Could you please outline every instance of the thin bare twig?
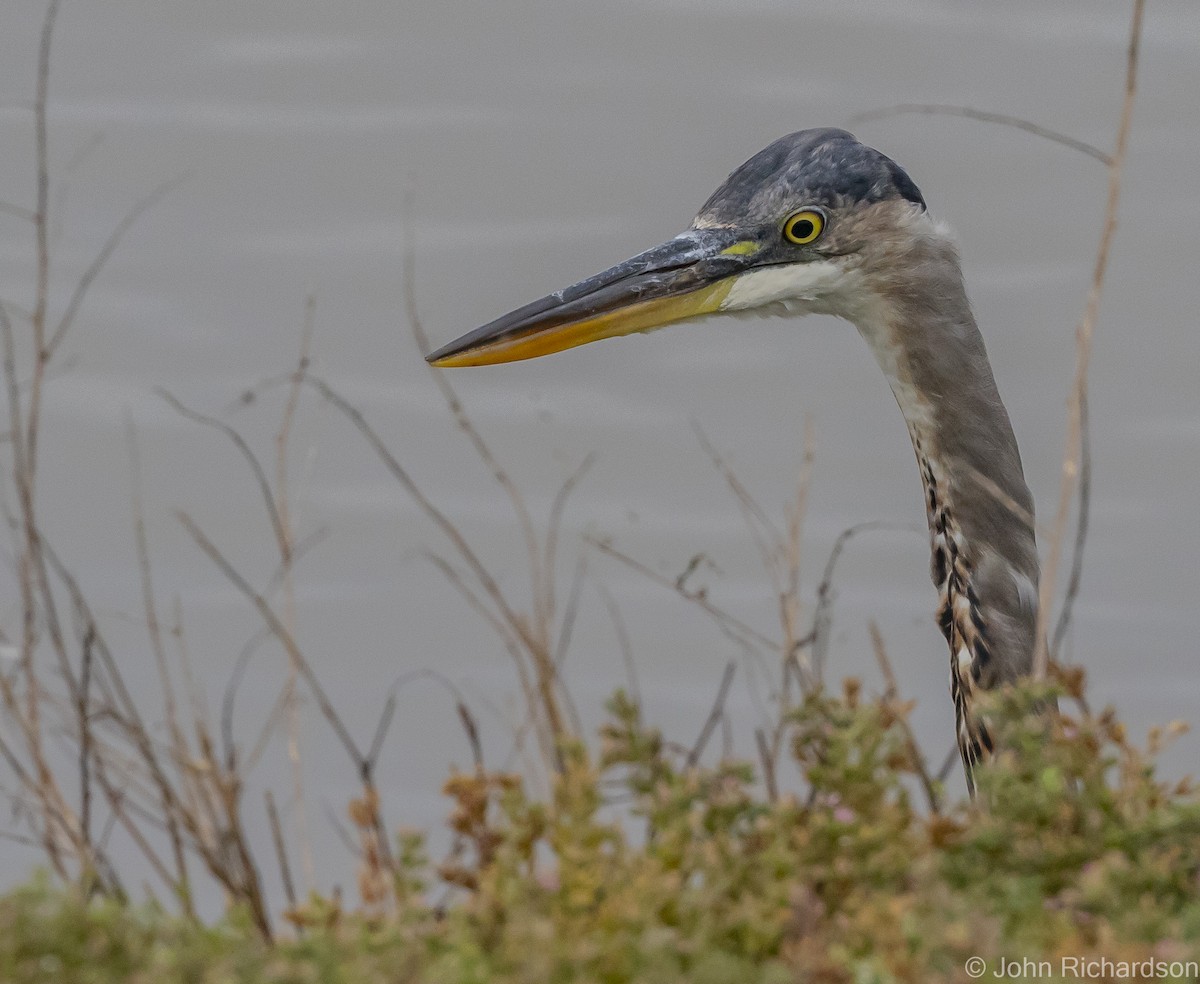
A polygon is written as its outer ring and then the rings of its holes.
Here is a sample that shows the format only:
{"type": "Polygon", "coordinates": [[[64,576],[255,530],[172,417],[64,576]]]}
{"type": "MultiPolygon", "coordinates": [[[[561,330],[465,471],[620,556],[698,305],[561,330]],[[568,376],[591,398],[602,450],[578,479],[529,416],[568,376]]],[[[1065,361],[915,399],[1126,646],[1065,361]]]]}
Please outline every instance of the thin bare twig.
{"type": "Polygon", "coordinates": [[[642,704],[640,686],[631,642],[626,625],[614,598],[606,588],[601,585],[598,589],[603,599],[615,632],[625,671],[630,695],[635,705],[640,708],[642,704]]]}
{"type": "Polygon", "coordinates": [[[366,759],[331,702],[294,638],[263,596],[255,590],[186,513],[178,512],[177,517],[193,540],[243,596],[250,601],[290,658],[294,660],[299,671],[312,692],[319,708],[351,759],[361,768],[366,759]]]}
{"type": "Polygon", "coordinates": [[[373,766],[378,762],[382,747],[396,710],[396,695],[393,691],[388,697],[381,712],[367,755],[367,759],[373,766]]]}
{"type": "MultiPolygon", "coordinates": [[[[526,618],[515,609],[493,575],[451,519],[434,504],[395,457],[358,409],[319,377],[309,374],[305,381],[348,418],[373,449],[380,460],[418,506],[450,542],[491,607],[489,622],[504,625],[503,637],[518,666],[523,667],[527,656],[533,667],[532,696],[527,692],[528,707],[540,707],[538,734],[544,760],[557,770],[561,765],[558,740],[570,731],[564,720],[551,645],[553,613],[547,609],[546,573],[541,571],[541,554],[535,538],[529,561],[538,569],[533,576],[533,594],[543,600],[534,602],[534,618],[526,618]]],[[[445,561],[435,560],[481,613],[489,610],[477,593],[445,561]]],[[[460,425],[469,430],[478,452],[490,457],[492,452],[479,450],[479,445],[487,446],[463,413],[460,425]]]]}
{"type": "MultiPolygon", "coordinates": [[[[937,783],[929,773],[925,759],[906,715],[900,714],[897,720],[904,734],[910,757],[919,779],[930,811],[935,814],[941,812],[941,798],[937,783]]],[[[881,631],[872,619],[869,623],[869,630],[876,659],[885,680],[885,699],[896,705],[900,699],[898,682],[888,656],[881,631]]]]}
{"type": "MultiPolygon", "coordinates": [[[[36,197],[34,220],[35,236],[35,299],[31,316],[33,359],[23,430],[12,431],[14,466],[20,465],[15,481],[19,501],[21,544],[18,556],[18,574],[22,606],[22,631],[18,667],[24,679],[23,707],[8,680],[2,680],[4,701],[16,720],[31,760],[34,784],[31,788],[47,815],[60,816],[69,823],[60,829],[55,823],[43,823],[41,833],[48,859],[59,874],[65,874],[64,851],[69,851],[73,835],[70,815],[45,756],[41,709],[43,690],[33,662],[39,636],[37,596],[44,600],[42,621],[54,635],[53,643],[66,679],[74,677],[58,632],[57,619],[48,607],[53,601],[42,562],[34,492],[37,476],[37,458],[43,383],[48,360],[45,343],[50,271],[49,236],[49,162],[46,113],[52,34],[60,2],[53,0],[47,6],[40,37],[34,106],[36,197]],[[64,836],[69,844],[59,843],[64,836]]],[[[7,311],[0,304],[0,322],[5,338],[5,371],[14,428],[21,419],[19,386],[16,375],[13,332],[7,311]]]]}
{"type": "Polygon", "coordinates": [[[622,552],[604,540],[589,536],[585,538],[587,543],[656,583],[673,591],[685,599],[694,603],[711,616],[724,634],[741,646],[758,646],[770,652],[777,652],[780,644],[711,602],[703,591],[691,591],[677,579],[665,577],[634,558],[622,552]]]}
{"type": "MultiPolygon", "coordinates": [[[[280,566],[284,605],[284,622],[294,635],[296,628],[295,587],[293,573],[294,559],[294,532],[289,495],[288,455],[291,435],[304,378],[309,366],[311,342],[314,328],[315,298],[310,295],[306,302],[300,350],[296,369],[291,380],[280,425],[276,435],[276,479],[275,484],[276,514],[279,520],[279,538],[280,566]]],[[[300,842],[302,862],[307,887],[310,891],[315,885],[315,865],[308,825],[304,778],[300,744],[300,710],[297,688],[298,670],[289,660],[283,698],[287,722],[287,751],[292,771],[295,834],[300,842]]]]}
{"type": "MultiPolygon", "coordinates": [[[[178,872],[187,870],[182,861],[183,837],[181,828],[184,818],[179,807],[181,800],[176,784],[172,781],[154,747],[149,730],[136,703],[129,692],[122,673],[97,626],[97,621],[77,581],[50,545],[44,539],[39,542],[39,557],[52,568],[66,589],[79,622],[84,626],[91,648],[104,672],[103,680],[114,706],[109,714],[118,724],[122,734],[134,747],[160,799],[164,825],[168,834],[178,872]]],[[[101,777],[104,756],[95,756],[96,776],[101,777]]],[[[105,788],[112,809],[113,789],[105,788]]],[[[78,683],[69,682],[72,692],[78,692],[78,683]]],[[[167,885],[174,885],[174,881],[170,877],[163,879],[167,885]]]]}
{"type": "MultiPolygon", "coordinates": [[[[157,611],[142,498],[140,456],[132,419],[126,419],[126,425],[131,481],[131,492],[135,543],[146,625],[159,677],[172,753],[179,761],[187,758],[187,743],[181,727],[176,700],[157,611]]],[[[172,838],[178,892],[186,916],[190,917],[194,915],[186,857],[179,838],[172,838]]]]}
{"type": "MultiPolygon", "coordinates": [[[[508,498],[517,518],[529,557],[530,574],[533,580],[533,613],[535,626],[547,626],[552,617],[545,607],[552,599],[552,572],[547,582],[542,578],[547,574],[538,560],[538,543],[533,520],[523,496],[475,426],[456,392],[442,371],[430,366],[430,371],[436,384],[461,431],[467,436],[479,457],[508,498]]],[[[411,241],[407,241],[404,249],[403,268],[404,300],[406,315],[422,356],[426,355],[431,349],[416,302],[415,281],[415,251],[411,241]]],[[[543,639],[543,649],[549,650],[549,637],[543,639]]]]}
{"type": "Polygon", "coordinates": [[[1033,668],[1034,679],[1045,679],[1049,656],[1046,635],[1060,557],[1074,491],[1081,467],[1083,410],[1094,331],[1112,242],[1115,236],[1122,172],[1127,150],[1137,86],[1137,73],[1145,0],[1134,0],[1132,20],[1127,50],[1124,100],[1116,138],[1115,150],[1108,167],[1108,191],[1104,222],[1092,280],[1083,314],[1076,330],[1076,366],[1068,407],[1068,423],[1058,503],[1040,586],[1033,668]]]}
{"type": "Polygon", "coordinates": [[[266,809],[286,900],[289,907],[294,910],[297,905],[297,897],[286,850],[281,824],[274,797],[271,791],[267,790],[265,794],[266,809]]]}
{"type": "Polygon", "coordinates": [[[557,639],[555,644],[553,657],[556,670],[561,671],[565,663],[575,627],[587,569],[586,559],[581,556],[577,562],[571,580],[567,598],[567,603],[564,607],[557,639]]]}
{"type": "Polygon", "coordinates": [[[762,728],[755,728],[755,741],[763,771],[763,780],[769,801],[774,804],[778,799],[778,789],[776,775],[776,765],[775,756],[765,732],[762,728]]]}
{"type": "MultiPolygon", "coordinates": [[[[558,635],[547,667],[552,674],[551,683],[555,686],[557,699],[561,702],[570,721],[573,734],[583,733],[583,723],[569,688],[561,682],[579,609],[587,566],[585,557],[581,556],[577,560],[560,622],[558,635]]],[[[553,617],[555,613],[551,607],[547,612],[553,617]]]]}
{"type": "Polygon", "coordinates": [[[1051,643],[1050,655],[1061,660],[1061,647],[1070,625],[1074,605],[1082,583],[1083,559],[1090,517],[1092,462],[1086,379],[1079,395],[1080,425],[1080,465],[1076,528],[1071,570],[1066,591],[1051,643]]]}
{"type": "Polygon", "coordinates": [[[483,772],[485,767],[482,746],[480,739],[477,723],[469,708],[464,701],[460,700],[456,703],[456,709],[459,719],[463,726],[472,754],[473,762],[477,772],[483,772]]]}
{"type": "MultiPolygon", "coordinates": [[[[233,704],[241,679],[256,651],[271,635],[270,630],[264,626],[260,632],[250,638],[244,645],[225,690],[222,705],[222,734],[228,762],[233,747],[232,736],[233,704]]],[[[288,690],[285,682],[270,711],[261,721],[258,733],[250,746],[251,751],[240,759],[240,767],[247,771],[253,769],[276,730],[279,718],[288,708],[288,690]]],[[[318,530],[298,542],[292,551],[291,562],[293,567],[309,550],[323,539],[325,531],[318,530]]],[[[265,583],[261,592],[264,597],[270,597],[283,580],[282,563],[265,583]]]]}
{"type": "Polygon", "coordinates": [[[92,732],[89,704],[93,662],[94,626],[88,625],[82,644],[80,680],[76,701],[79,735],[79,747],[78,754],[80,778],[80,830],[85,847],[91,850],[92,784],[91,768],[92,746],[92,732]]]}
{"type": "MultiPolygon", "coordinates": [[[[374,781],[375,762],[371,755],[362,751],[333,705],[316,674],[298,646],[292,633],[266,600],[229,561],[185,513],[177,513],[178,518],[194,541],[244,597],[252,603],[312,693],[318,707],[355,766],[363,786],[366,801],[371,802],[376,800],[374,781]]],[[[380,862],[390,870],[394,867],[379,811],[373,810],[372,821],[378,842],[375,846],[380,862]]],[[[249,871],[253,867],[252,858],[242,839],[237,842],[243,866],[249,871]]]]}
{"type": "Polygon", "coordinates": [[[1022,118],[994,112],[978,110],[971,107],[941,104],[919,104],[912,103],[894,105],[856,114],[850,118],[851,125],[878,120],[904,114],[915,114],[955,116],[1017,128],[1083,153],[1107,165],[1111,163],[1111,156],[1090,144],[1022,118]]]}
{"type": "Polygon", "coordinates": [[[956,743],[946,753],[935,775],[937,781],[944,784],[960,762],[961,758],[961,753],[956,743]]]}
{"type": "Polygon", "coordinates": [[[545,593],[543,617],[553,620],[556,609],[555,580],[559,540],[565,509],[571,497],[595,461],[595,453],[588,453],[578,465],[561,484],[554,497],[547,521],[543,555],[540,565],[545,582],[545,593]]]}
{"type": "Polygon", "coordinates": [[[186,176],[181,176],[160,185],[137,202],[123,217],[110,234],[76,284],[63,315],[46,345],[45,357],[51,359],[69,331],[89,289],[99,275],[125,235],[138,219],[157,204],[172,190],[186,180],[186,176]]]}
{"type": "Polygon", "coordinates": [[[736,670],[736,663],[731,661],[726,666],[715,698],[709,714],[694,744],[688,753],[686,763],[688,767],[694,767],[703,753],[713,731],[724,715],[724,708],[730,686],[736,670]]]}
{"type": "Polygon", "coordinates": [[[487,602],[468,582],[466,577],[445,558],[431,551],[422,551],[423,555],[438,569],[452,586],[462,594],[464,598],[500,637],[518,665],[524,666],[525,656],[521,638],[514,635],[512,627],[498,614],[489,607],[487,602]]]}
{"type": "Polygon", "coordinates": [[[819,679],[823,677],[825,657],[831,634],[832,606],[835,598],[834,579],[838,562],[849,541],[862,533],[876,530],[915,531],[915,527],[909,524],[899,524],[882,521],[867,521],[850,527],[842,531],[837,538],[828,558],[818,587],[811,632],[808,636],[800,640],[800,644],[812,643],[812,653],[813,671],[819,679]]]}
{"type": "Polygon", "coordinates": [[[310,373],[305,378],[306,384],[314,388],[347,418],[367,441],[386,468],[401,485],[424,513],[450,541],[490,599],[494,602],[513,632],[530,648],[536,648],[539,641],[530,635],[527,623],[509,604],[495,579],[455,525],[432,501],[415,482],[357,408],[320,377],[310,373]]]}
{"type": "MultiPolygon", "coordinates": [[[[221,703],[220,732],[225,768],[232,773],[239,768],[239,756],[234,734],[235,709],[237,696],[251,659],[255,653],[272,636],[269,626],[263,626],[245,642],[235,661],[224,689],[221,703]]],[[[273,708],[260,732],[259,742],[263,741],[274,722],[275,713],[273,708]]],[[[249,769],[254,752],[241,767],[249,769]]]]}
{"type": "MultiPolygon", "coordinates": [[[[804,455],[797,483],[795,501],[786,511],[786,532],[779,529],[697,424],[692,425],[701,445],[736,497],[750,533],[758,549],[763,568],[771,582],[777,600],[782,642],[778,647],[784,656],[779,685],[769,684],[771,695],[778,705],[780,723],[788,715],[791,703],[790,691],[793,665],[802,692],[809,692],[820,684],[811,671],[810,661],[802,656],[802,651],[811,639],[800,639],[799,622],[801,609],[800,584],[801,531],[815,451],[813,431],[808,419],[804,426],[804,455]]],[[[777,742],[782,740],[783,729],[778,725],[774,730],[777,742]]]]}
{"type": "Polygon", "coordinates": [[[31,378],[26,440],[28,479],[31,485],[36,472],[36,459],[41,397],[41,385],[48,356],[46,333],[50,268],[49,243],[49,190],[50,186],[47,113],[50,61],[53,31],[60,0],[50,0],[43,23],[39,49],[34,110],[35,130],[36,184],[35,228],[36,246],[36,278],[35,301],[32,319],[35,352],[33,373],[31,378]]]}
{"type": "Polygon", "coordinates": [[[776,559],[774,545],[782,542],[783,538],[766,512],[748,490],[696,421],[692,421],[692,428],[701,446],[736,497],[752,536],[759,551],[764,568],[773,574],[776,559]]]}
{"type": "Polygon", "coordinates": [[[172,884],[171,874],[155,848],[147,838],[139,825],[131,816],[130,804],[125,795],[120,782],[115,782],[108,776],[104,756],[96,758],[96,779],[105,795],[109,809],[138,848],[142,856],[151,866],[161,881],[167,885],[172,884]]]}
{"type": "Polygon", "coordinates": [[[796,485],[795,497],[786,511],[786,536],[781,543],[783,574],[782,583],[778,590],[781,622],[786,652],[791,655],[791,659],[785,658],[783,678],[781,684],[781,717],[789,713],[791,700],[788,683],[788,667],[795,663],[802,692],[821,688],[823,681],[809,654],[802,658],[799,642],[801,610],[800,586],[803,519],[806,514],[816,452],[815,431],[810,419],[806,418],[804,424],[803,457],[796,485]]]}
{"type": "Polygon", "coordinates": [[[265,470],[255,453],[238,430],[225,422],[191,409],[165,389],[158,388],[154,391],[182,416],[197,423],[220,431],[232,442],[246,461],[257,484],[282,556],[288,556],[288,536],[279,513],[275,496],[265,470]]]}
{"type": "MultiPolygon", "coordinates": [[[[551,736],[548,746],[549,759],[557,768],[561,763],[556,741],[569,731],[564,725],[560,703],[566,703],[567,714],[576,718],[568,693],[558,685],[553,637],[555,617],[556,561],[558,533],[562,510],[573,489],[590,463],[590,455],[560,489],[552,506],[547,533],[540,558],[537,532],[525,499],[476,426],[444,373],[431,366],[433,378],[459,428],[467,437],[479,458],[505,493],[518,523],[528,554],[531,589],[531,619],[520,627],[517,634],[528,641],[524,647],[533,662],[539,699],[551,736]]],[[[428,354],[430,347],[416,301],[415,278],[415,252],[408,223],[403,262],[404,304],[411,330],[422,354],[428,354]]],[[[405,207],[411,215],[411,200],[405,207]]]]}
{"type": "Polygon", "coordinates": [[[395,699],[403,688],[419,680],[430,680],[445,689],[454,700],[457,714],[463,727],[476,768],[482,769],[484,760],[477,722],[464,694],[449,677],[439,671],[426,667],[401,673],[388,689],[389,699],[395,699]]]}
{"type": "Polygon", "coordinates": [[[327,802],[322,802],[322,808],[326,818],[338,838],[351,856],[360,860],[362,856],[362,848],[354,839],[332,806],[327,802]]]}

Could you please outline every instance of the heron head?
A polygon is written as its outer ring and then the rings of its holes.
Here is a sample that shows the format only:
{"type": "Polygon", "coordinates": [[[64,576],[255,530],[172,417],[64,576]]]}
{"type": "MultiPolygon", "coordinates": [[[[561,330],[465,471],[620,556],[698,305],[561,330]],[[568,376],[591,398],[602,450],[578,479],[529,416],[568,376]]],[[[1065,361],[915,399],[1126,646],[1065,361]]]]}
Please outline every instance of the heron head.
{"type": "Polygon", "coordinates": [[[829,313],[857,321],[881,287],[901,277],[904,258],[930,225],[921,193],[901,166],[842,130],[827,128],[800,131],[779,139],[737,168],[708,200],[688,230],[666,242],[594,276],[524,306],[452,342],[427,358],[439,367],[495,364],[537,357],[605,338],[651,330],[671,323],[723,312],[829,313]]]}

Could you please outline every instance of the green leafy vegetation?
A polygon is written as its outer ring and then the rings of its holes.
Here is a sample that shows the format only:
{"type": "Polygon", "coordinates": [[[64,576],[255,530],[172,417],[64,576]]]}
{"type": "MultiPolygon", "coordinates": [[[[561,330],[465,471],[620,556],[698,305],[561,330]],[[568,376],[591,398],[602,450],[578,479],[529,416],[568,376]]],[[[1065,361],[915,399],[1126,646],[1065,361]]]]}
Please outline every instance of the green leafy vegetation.
{"type": "MultiPolygon", "coordinates": [[[[1156,779],[1152,759],[1167,736],[1156,731],[1143,749],[1132,744],[1113,714],[1087,711],[1079,675],[1061,675],[1057,690],[1032,685],[996,694],[990,712],[1004,749],[979,775],[980,799],[933,812],[924,806],[903,704],[891,696],[866,700],[852,681],[840,695],[810,694],[792,714],[790,736],[803,793],[767,796],[748,763],[693,764],[644,721],[634,700],[616,693],[595,753],[576,741],[563,742],[552,796],[535,798],[516,775],[482,771],[454,774],[447,783],[455,845],[446,861],[434,867],[416,833],[398,835],[395,864],[386,871],[364,858],[359,907],[315,897],[286,914],[293,930],[268,944],[247,911],[234,909],[215,926],[37,881],[0,901],[0,979],[11,981],[299,982],[314,981],[774,982],[929,982],[962,980],[966,960],[1040,960],[1059,968],[1061,958],[1178,962],[1200,960],[1200,799],[1191,783],[1156,779]]],[[[371,804],[354,803],[350,818],[369,825],[371,804]]]]}

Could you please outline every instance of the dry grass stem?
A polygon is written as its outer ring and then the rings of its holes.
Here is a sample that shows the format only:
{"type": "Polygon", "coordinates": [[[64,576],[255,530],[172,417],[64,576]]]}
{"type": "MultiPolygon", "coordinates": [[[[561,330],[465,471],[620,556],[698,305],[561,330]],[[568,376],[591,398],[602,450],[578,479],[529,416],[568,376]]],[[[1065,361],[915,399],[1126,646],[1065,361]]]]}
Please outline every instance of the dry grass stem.
{"type": "MultiPolygon", "coordinates": [[[[314,327],[315,300],[311,295],[306,302],[299,357],[287,394],[281,421],[275,438],[276,454],[275,499],[279,530],[280,575],[284,604],[283,619],[290,632],[296,633],[297,625],[293,569],[295,561],[295,538],[289,494],[289,478],[288,457],[290,438],[305,374],[309,367],[311,344],[314,327]]],[[[312,842],[308,827],[300,737],[300,702],[297,690],[298,668],[289,660],[287,677],[282,696],[287,718],[287,750],[292,772],[295,832],[300,846],[306,889],[310,892],[315,886],[315,865],[312,852],[312,842]]]]}
{"type": "Polygon", "coordinates": [[[1057,660],[1062,661],[1062,645],[1070,627],[1074,604],[1078,596],[1082,581],[1083,563],[1090,516],[1092,463],[1086,380],[1084,388],[1079,394],[1079,443],[1080,461],[1076,527],[1070,574],[1050,648],[1050,654],[1057,660]]]}
{"type": "Polygon", "coordinates": [[[1076,483],[1080,477],[1087,381],[1093,339],[1111,246],[1115,233],[1123,167],[1126,155],[1137,88],[1137,73],[1145,0],[1134,0],[1132,20],[1127,49],[1124,100],[1116,138],[1115,149],[1108,166],[1108,190],[1104,221],[1091,284],[1083,314],[1076,330],[1076,365],[1068,405],[1068,422],[1058,503],[1041,579],[1033,674],[1036,679],[1045,679],[1049,657],[1046,635],[1064,538],[1076,483]]]}
{"type": "Polygon", "coordinates": [[[126,234],[138,219],[160,202],[167,194],[185,181],[186,175],[164,183],[137,202],[118,223],[77,282],[64,312],[46,345],[45,356],[47,361],[52,358],[67,335],[90,288],[126,234]]]}
{"type": "Polygon", "coordinates": [[[736,662],[730,662],[726,666],[711,709],[694,744],[688,751],[686,758],[687,765],[692,768],[698,763],[716,726],[725,718],[725,706],[732,681],[736,671],[736,662]]]}
{"type": "Polygon", "coordinates": [[[962,117],[988,123],[1013,127],[1081,152],[1107,165],[1111,163],[1111,157],[1099,148],[1060,132],[1019,117],[957,105],[904,103],[876,109],[854,115],[849,119],[852,125],[908,114],[941,115],[962,117]]]}
{"type": "Polygon", "coordinates": [[[289,909],[295,909],[298,901],[287,853],[285,840],[273,794],[268,789],[264,794],[267,814],[271,830],[272,838],[285,896],[289,909]]]}
{"type": "MultiPolygon", "coordinates": [[[[904,734],[911,760],[926,798],[927,807],[932,814],[940,814],[941,808],[940,783],[930,775],[924,755],[908,720],[908,708],[898,707],[897,720],[904,734]]],[[[873,651],[885,681],[885,700],[894,705],[900,705],[900,692],[898,682],[887,653],[883,637],[876,622],[872,620],[869,625],[873,651]]]]}
{"type": "Polygon", "coordinates": [[[684,577],[673,579],[658,573],[633,557],[621,551],[605,540],[590,536],[585,539],[589,545],[659,585],[694,603],[709,615],[721,632],[742,648],[758,647],[772,653],[780,648],[778,642],[722,609],[709,599],[705,589],[689,590],[684,577]]]}

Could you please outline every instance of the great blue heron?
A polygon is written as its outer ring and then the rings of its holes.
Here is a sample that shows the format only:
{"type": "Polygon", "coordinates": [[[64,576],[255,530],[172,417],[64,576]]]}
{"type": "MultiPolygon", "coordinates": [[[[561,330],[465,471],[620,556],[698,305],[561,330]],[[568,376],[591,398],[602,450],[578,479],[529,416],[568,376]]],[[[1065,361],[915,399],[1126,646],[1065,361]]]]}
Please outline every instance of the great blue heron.
{"type": "Polygon", "coordinates": [[[855,324],[886,375],[904,416],[920,467],[932,548],[931,574],[940,596],[937,620],[950,646],[950,687],[956,714],[957,738],[971,791],[974,767],[993,746],[975,699],[978,692],[1029,674],[1033,661],[1039,569],[1032,519],[1032,498],[1023,475],[1018,447],[965,292],[957,251],[947,229],[928,215],[922,194],[903,168],[841,129],[808,129],[780,138],[737,168],[709,199],[687,231],[596,276],[537,300],[454,341],[428,357],[436,367],[494,364],[536,357],[604,338],[654,329],[669,323],[724,312],[836,315],[855,324]]]}

